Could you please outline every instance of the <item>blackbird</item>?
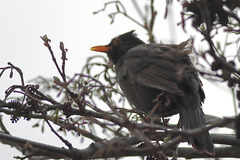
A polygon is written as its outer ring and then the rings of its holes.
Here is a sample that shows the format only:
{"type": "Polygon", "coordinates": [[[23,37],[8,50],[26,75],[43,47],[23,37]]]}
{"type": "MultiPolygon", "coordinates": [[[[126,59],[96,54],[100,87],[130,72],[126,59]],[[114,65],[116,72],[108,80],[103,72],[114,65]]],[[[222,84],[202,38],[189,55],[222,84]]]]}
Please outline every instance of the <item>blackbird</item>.
{"type": "MultiPolygon", "coordinates": [[[[193,129],[206,126],[205,123],[204,114],[202,110],[201,105],[205,98],[205,96],[200,79],[199,79],[197,71],[194,67],[188,55],[192,51],[187,47],[188,41],[184,42],[178,45],[170,44],[154,44],[156,43],[146,44],[135,35],[133,30],[117,37],[113,38],[109,44],[104,46],[95,46],[90,49],[94,51],[105,52],[115,66],[118,84],[128,100],[132,104],[137,108],[147,113],[154,112],[154,113],[164,117],[170,116],[179,113],[181,126],[182,129],[193,129]],[[158,108],[155,107],[157,102],[158,108]],[[152,111],[154,107],[156,110],[152,111]]],[[[203,134],[194,136],[193,138],[188,139],[188,142],[193,145],[193,148],[200,152],[205,152],[212,155],[215,154],[213,143],[208,132],[203,134]]]]}

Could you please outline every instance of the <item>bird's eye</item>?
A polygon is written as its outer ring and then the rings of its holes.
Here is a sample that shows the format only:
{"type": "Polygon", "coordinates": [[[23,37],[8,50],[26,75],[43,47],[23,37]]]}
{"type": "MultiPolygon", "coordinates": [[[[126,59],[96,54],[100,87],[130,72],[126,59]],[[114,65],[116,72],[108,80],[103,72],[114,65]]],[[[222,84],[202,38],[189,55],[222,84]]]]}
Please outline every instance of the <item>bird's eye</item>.
{"type": "Polygon", "coordinates": [[[115,46],[119,46],[121,43],[121,39],[120,38],[116,38],[113,42],[114,47],[115,46]]]}

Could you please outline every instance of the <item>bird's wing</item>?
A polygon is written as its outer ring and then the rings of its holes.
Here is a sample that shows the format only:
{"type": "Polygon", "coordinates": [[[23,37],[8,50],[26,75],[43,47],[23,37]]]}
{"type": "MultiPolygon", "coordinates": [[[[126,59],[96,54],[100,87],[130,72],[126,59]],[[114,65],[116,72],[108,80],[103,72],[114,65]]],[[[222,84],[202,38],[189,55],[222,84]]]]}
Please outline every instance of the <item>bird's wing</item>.
{"type": "Polygon", "coordinates": [[[176,58],[174,53],[175,49],[172,49],[168,46],[162,46],[154,44],[150,44],[146,45],[145,44],[134,48],[128,51],[128,52],[124,58],[123,65],[123,70],[125,70],[125,74],[128,81],[139,84],[144,86],[153,88],[161,90],[180,95],[183,95],[183,93],[178,87],[179,70],[177,65],[176,58]]]}

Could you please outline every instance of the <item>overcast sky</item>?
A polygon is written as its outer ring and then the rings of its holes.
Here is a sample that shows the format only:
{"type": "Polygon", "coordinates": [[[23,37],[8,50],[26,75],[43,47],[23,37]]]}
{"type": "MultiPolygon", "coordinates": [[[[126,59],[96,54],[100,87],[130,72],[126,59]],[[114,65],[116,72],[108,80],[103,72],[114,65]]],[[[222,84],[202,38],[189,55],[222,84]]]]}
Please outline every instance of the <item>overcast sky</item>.
{"type": "MultiPolygon", "coordinates": [[[[85,1],[73,0],[63,1],[65,0],[43,0],[39,1],[27,0],[0,0],[0,56],[0,67],[5,67],[9,61],[22,69],[24,76],[26,82],[40,75],[46,77],[59,76],[50,57],[50,54],[40,38],[41,35],[47,34],[51,42],[52,47],[54,51],[58,56],[59,62],[61,57],[59,47],[59,41],[64,42],[65,46],[68,50],[67,55],[68,59],[66,69],[67,74],[71,76],[75,73],[79,73],[88,56],[98,54],[97,52],[92,52],[89,48],[96,45],[107,44],[113,37],[131,30],[135,29],[139,37],[147,43],[146,32],[141,28],[121,15],[116,16],[116,22],[110,25],[111,19],[106,15],[114,10],[114,6],[109,6],[105,12],[93,15],[93,12],[102,8],[105,0],[89,0],[85,1]]],[[[214,84],[203,80],[207,99],[204,105],[204,112],[208,114],[213,114],[220,117],[234,114],[232,106],[232,97],[226,86],[221,84],[214,84]]],[[[188,39],[192,34],[194,37],[194,31],[188,29],[192,33],[185,34],[180,27],[174,27],[175,23],[170,22],[163,19],[165,9],[164,5],[156,3],[155,7],[159,7],[157,21],[154,32],[158,41],[168,43],[172,42],[179,43],[188,39]]],[[[4,115],[4,121],[12,134],[23,138],[27,138],[45,143],[50,143],[53,145],[64,146],[52,133],[42,135],[39,128],[31,130],[32,123],[21,121],[19,123],[12,125],[8,117],[4,115]]],[[[19,75],[15,73],[12,79],[9,78],[9,72],[6,72],[0,79],[0,99],[4,99],[4,91],[11,85],[20,83],[19,75]]],[[[0,144],[1,158],[7,160],[13,159],[13,155],[21,155],[20,153],[4,145],[0,144]]],[[[130,15],[136,15],[130,1],[123,1],[130,15]]],[[[174,17],[177,23],[180,21],[180,13],[179,15],[180,6],[176,5],[174,9],[174,17]]],[[[79,140],[75,140],[74,145],[80,148],[86,147],[88,144],[79,146],[79,140]]],[[[199,47],[205,47],[200,42],[199,47]]],[[[140,1],[146,3],[150,1],[140,1]]]]}

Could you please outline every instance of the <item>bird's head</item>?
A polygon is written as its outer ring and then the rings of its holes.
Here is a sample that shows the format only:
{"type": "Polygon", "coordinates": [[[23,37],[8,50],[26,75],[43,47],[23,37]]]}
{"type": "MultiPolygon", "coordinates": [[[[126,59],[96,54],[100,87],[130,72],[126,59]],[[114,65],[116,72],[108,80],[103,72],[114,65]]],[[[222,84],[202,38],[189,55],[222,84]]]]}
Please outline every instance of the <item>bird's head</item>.
{"type": "Polygon", "coordinates": [[[118,36],[118,37],[113,38],[109,44],[108,45],[96,46],[92,47],[91,50],[94,51],[103,52],[107,53],[108,56],[111,61],[115,64],[116,64],[121,57],[125,54],[126,54],[128,50],[141,44],[143,44],[145,43],[138,38],[136,36],[133,32],[135,31],[133,30],[129,32],[128,32],[118,36]]]}

